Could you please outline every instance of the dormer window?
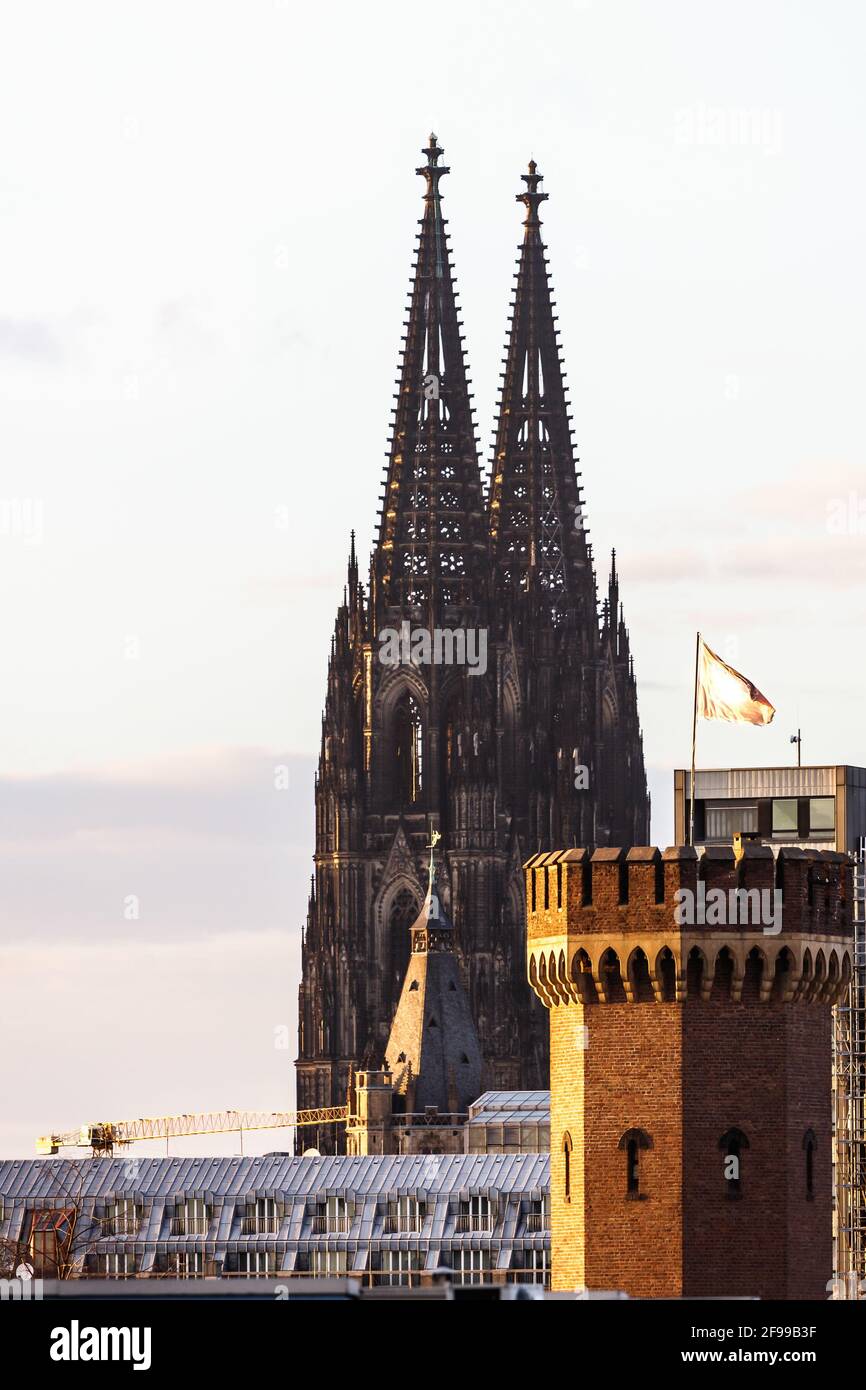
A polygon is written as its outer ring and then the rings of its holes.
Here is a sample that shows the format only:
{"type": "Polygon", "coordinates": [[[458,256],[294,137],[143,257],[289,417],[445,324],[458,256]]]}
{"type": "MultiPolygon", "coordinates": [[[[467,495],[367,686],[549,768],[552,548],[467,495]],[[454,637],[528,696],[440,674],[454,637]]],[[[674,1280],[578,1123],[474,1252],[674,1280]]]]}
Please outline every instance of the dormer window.
{"type": "Polygon", "coordinates": [[[386,1233],[419,1232],[422,1228],[426,1213],[426,1206],[413,1196],[401,1196],[388,1202],[387,1209],[383,1224],[383,1228],[386,1233]]]}
{"type": "Polygon", "coordinates": [[[137,1207],[134,1197],[123,1197],[107,1203],[103,1226],[104,1234],[113,1236],[137,1234],[141,1221],[141,1208],[137,1207]]]}
{"type": "Polygon", "coordinates": [[[170,1234],[175,1235],[202,1235],[207,1234],[210,1224],[211,1216],[210,1209],[202,1198],[189,1197],[179,1203],[170,1224],[170,1234]]]}
{"type": "Polygon", "coordinates": [[[279,1229],[281,1214],[275,1199],[263,1197],[247,1204],[242,1225],[242,1234],[275,1234],[279,1229]]]}

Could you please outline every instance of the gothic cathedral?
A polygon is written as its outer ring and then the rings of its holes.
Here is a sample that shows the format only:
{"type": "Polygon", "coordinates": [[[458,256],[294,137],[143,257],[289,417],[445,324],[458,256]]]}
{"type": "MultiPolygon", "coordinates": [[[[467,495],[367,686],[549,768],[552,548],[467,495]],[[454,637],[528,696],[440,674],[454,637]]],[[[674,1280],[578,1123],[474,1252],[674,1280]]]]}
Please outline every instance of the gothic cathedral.
{"type": "MultiPolygon", "coordinates": [[[[425,189],[376,542],[366,583],[361,581],[353,536],[346,588],[332,639],[317,779],[315,868],[303,945],[297,1072],[298,1108],[344,1105],[353,1066],[381,1066],[409,955],[409,930],[425,899],[427,846],[440,831],[438,884],[455,930],[455,947],[482,1048],[485,1087],[534,1089],[548,1086],[547,1018],[526,980],[524,860],[546,848],[644,845],[649,840],[649,809],[634,673],[613,558],[606,598],[599,613],[592,549],[587,532],[539,209],[546,197],[533,162],[518,198],[526,213],[511,312],[489,489],[482,485],[465,354],[440,189],[442,149],[431,135],[422,168],[425,189]]],[[[332,1150],[333,1126],[302,1139],[332,1150]]]]}

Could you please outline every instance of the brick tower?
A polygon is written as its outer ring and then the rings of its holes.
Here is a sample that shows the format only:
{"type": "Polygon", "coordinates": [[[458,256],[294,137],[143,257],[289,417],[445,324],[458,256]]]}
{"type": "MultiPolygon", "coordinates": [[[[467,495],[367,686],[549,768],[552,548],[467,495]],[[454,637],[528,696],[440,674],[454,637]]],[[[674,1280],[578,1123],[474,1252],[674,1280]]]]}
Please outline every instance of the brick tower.
{"type": "Polygon", "coordinates": [[[549,1010],[551,1058],[551,1210],[553,1288],[621,1289],[636,1297],[757,1296],[763,1298],[826,1298],[831,1272],[831,1005],[843,995],[852,967],[852,875],[847,855],[790,849],[710,847],[700,859],[693,848],[573,849],[534,856],[526,865],[529,982],[549,1010]]]}

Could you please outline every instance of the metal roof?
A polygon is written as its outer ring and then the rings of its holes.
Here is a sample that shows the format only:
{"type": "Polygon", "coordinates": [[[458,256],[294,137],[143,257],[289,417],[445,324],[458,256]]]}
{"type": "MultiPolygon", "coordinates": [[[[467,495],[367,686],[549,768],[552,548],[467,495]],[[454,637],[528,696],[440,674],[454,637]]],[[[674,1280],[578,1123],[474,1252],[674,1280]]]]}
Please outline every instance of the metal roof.
{"type": "Polygon", "coordinates": [[[543,1125],[549,1124],[550,1118],[550,1113],[549,1109],[527,1111],[516,1111],[512,1109],[485,1112],[471,1117],[467,1123],[471,1127],[479,1127],[491,1124],[504,1124],[521,1125],[533,1123],[543,1125]]]}
{"type": "Polygon", "coordinates": [[[484,1093],[469,1106],[470,1121],[489,1112],[543,1112],[548,1119],[550,1108],[550,1090],[523,1091],[491,1090],[484,1093]]]}
{"type": "Polygon", "coordinates": [[[9,1200],[80,1200],[133,1194],[164,1199],[174,1195],[206,1194],[230,1198],[255,1193],[278,1193],[290,1198],[343,1193],[375,1195],[406,1191],[445,1195],[470,1190],[495,1190],[504,1194],[547,1187],[549,1162],[548,1154],[458,1154],[454,1155],[209,1158],[33,1159],[0,1161],[0,1197],[9,1200]]]}

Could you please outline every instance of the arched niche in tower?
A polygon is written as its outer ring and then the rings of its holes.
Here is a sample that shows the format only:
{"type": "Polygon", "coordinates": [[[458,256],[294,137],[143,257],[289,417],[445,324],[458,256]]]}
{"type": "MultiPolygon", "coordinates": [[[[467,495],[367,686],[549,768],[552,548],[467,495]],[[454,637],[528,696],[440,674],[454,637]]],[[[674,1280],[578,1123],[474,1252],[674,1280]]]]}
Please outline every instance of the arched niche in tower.
{"type": "Polygon", "coordinates": [[[419,803],[423,796],[427,774],[426,764],[425,707],[423,698],[414,685],[405,678],[394,684],[382,704],[383,780],[389,792],[392,804],[407,809],[419,803]]]}
{"type": "Polygon", "coordinates": [[[520,783],[519,752],[519,703],[515,691],[509,682],[503,686],[502,699],[502,729],[501,762],[502,772],[501,783],[507,811],[513,811],[517,801],[520,783]]]}
{"type": "Polygon", "coordinates": [[[442,769],[442,785],[447,794],[447,786],[461,771],[468,751],[465,746],[465,741],[468,735],[463,681],[452,682],[449,688],[443,692],[441,745],[442,769]]]}

